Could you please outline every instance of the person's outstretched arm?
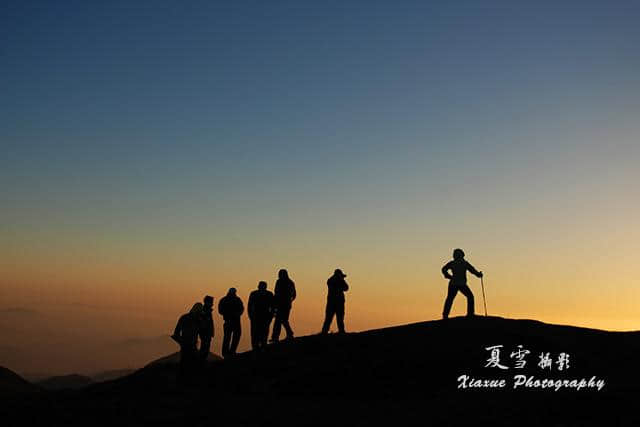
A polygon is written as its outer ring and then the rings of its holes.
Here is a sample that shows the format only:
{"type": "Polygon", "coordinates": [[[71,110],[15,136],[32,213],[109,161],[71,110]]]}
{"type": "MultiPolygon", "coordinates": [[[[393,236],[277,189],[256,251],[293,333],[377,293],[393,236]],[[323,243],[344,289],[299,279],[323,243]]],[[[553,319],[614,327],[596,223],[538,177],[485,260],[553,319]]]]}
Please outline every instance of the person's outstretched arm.
{"type": "Polygon", "coordinates": [[[467,264],[467,270],[476,276],[480,278],[483,276],[483,273],[479,271],[477,271],[468,261],[467,264]]]}
{"type": "Polygon", "coordinates": [[[442,273],[446,279],[452,279],[452,275],[448,272],[451,268],[450,264],[452,263],[450,262],[449,262],[442,267],[442,273]]]}

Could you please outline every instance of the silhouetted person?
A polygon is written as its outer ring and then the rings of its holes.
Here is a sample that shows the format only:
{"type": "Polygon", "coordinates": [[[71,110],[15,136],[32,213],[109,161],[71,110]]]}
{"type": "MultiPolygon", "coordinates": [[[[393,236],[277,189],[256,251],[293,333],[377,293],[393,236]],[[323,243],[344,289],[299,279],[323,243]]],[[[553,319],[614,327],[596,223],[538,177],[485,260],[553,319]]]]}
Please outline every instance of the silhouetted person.
{"type": "Polygon", "coordinates": [[[214,335],[214,326],[212,314],[213,309],[214,299],[212,296],[206,295],[203,300],[204,304],[201,319],[201,326],[199,331],[200,341],[200,347],[199,351],[200,357],[203,362],[206,362],[211,348],[211,342],[214,335]]]}
{"type": "Polygon", "coordinates": [[[248,313],[251,324],[251,341],[253,350],[258,350],[265,347],[267,344],[269,328],[273,315],[273,300],[274,296],[272,292],[267,290],[267,283],[261,280],[258,285],[258,289],[251,292],[248,302],[248,313]]]}
{"type": "Polygon", "coordinates": [[[180,344],[180,364],[179,373],[182,380],[192,377],[196,368],[198,363],[197,344],[197,340],[200,326],[203,307],[202,303],[196,303],[189,312],[180,317],[175,328],[172,338],[180,344]]]}
{"type": "Polygon", "coordinates": [[[287,339],[292,339],[294,335],[289,323],[289,317],[293,301],[296,297],[296,291],[294,282],[289,278],[287,270],[281,269],[278,274],[278,278],[275,285],[274,294],[275,320],[272,336],[272,342],[278,342],[282,325],[284,327],[287,335],[287,339]]]}
{"type": "Polygon", "coordinates": [[[327,334],[328,332],[334,316],[335,314],[339,333],[344,333],[345,299],[344,292],[349,289],[348,285],[345,280],[346,275],[340,269],[336,269],[334,273],[327,281],[328,291],[325,318],[322,330],[322,334],[327,334]]]}
{"type": "Polygon", "coordinates": [[[230,288],[227,295],[220,300],[218,307],[219,312],[223,317],[224,321],[223,330],[224,332],[221,353],[224,358],[234,355],[236,352],[241,335],[241,323],[240,318],[244,311],[244,306],[241,300],[236,294],[236,288],[230,288]]]}
{"type": "Polygon", "coordinates": [[[447,295],[444,306],[443,313],[443,318],[447,320],[454,298],[459,290],[467,299],[467,316],[474,316],[474,297],[471,290],[468,286],[466,272],[468,271],[480,278],[483,276],[482,272],[477,271],[471,264],[464,259],[465,253],[460,249],[455,249],[453,253],[453,260],[449,262],[442,268],[442,272],[445,278],[450,280],[449,283],[447,295]]]}

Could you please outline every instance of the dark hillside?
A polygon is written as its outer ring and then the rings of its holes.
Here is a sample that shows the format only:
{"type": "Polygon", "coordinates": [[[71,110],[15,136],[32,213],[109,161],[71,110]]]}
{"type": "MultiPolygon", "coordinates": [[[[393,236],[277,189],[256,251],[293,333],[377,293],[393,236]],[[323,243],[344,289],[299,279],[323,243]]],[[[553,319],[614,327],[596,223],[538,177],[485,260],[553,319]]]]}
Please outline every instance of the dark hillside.
{"type": "Polygon", "coordinates": [[[30,383],[14,372],[4,367],[0,367],[0,397],[17,394],[30,393],[39,391],[38,387],[30,383]]]}
{"type": "Polygon", "coordinates": [[[83,424],[98,412],[101,421],[108,424],[139,425],[154,423],[162,425],[323,425],[332,423],[354,425],[410,424],[415,425],[465,425],[478,422],[498,425],[639,425],[640,419],[634,408],[640,389],[640,377],[635,358],[640,348],[640,332],[621,333],[546,324],[537,321],[478,317],[473,319],[455,318],[448,321],[433,321],[345,335],[309,336],[269,347],[264,354],[242,353],[234,359],[210,364],[196,383],[188,387],[177,386],[174,365],[150,366],[124,378],[90,386],[81,391],[52,394],[46,399],[36,398],[11,405],[13,415],[44,407],[52,415],[50,421],[64,425],[83,424]],[[504,388],[458,388],[460,375],[504,382],[504,388]],[[509,369],[485,367],[492,353],[486,347],[501,345],[500,363],[509,369]],[[525,357],[526,364],[521,370],[515,367],[517,357],[510,358],[519,346],[531,352],[525,357]],[[532,380],[530,387],[513,388],[516,374],[532,380]],[[543,353],[550,353],[551,367],[541,368],[538,364],[543,353]],[[569,354],[568,365],[559,370],[560,352],[569,354]],[[535,387],[535,380],[544,381],[553,388],[535,387]],[[597,391],[597,381],[604,381],[602,389],[597,391]]]}

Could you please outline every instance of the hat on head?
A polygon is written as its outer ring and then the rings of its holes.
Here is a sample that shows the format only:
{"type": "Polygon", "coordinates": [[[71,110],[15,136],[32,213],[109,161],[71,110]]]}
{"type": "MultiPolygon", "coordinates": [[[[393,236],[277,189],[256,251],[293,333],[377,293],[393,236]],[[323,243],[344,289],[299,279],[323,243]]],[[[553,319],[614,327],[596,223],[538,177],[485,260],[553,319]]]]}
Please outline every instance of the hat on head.
{"type": "Polygon", "coordinates": [[[343,273],[341,269],[337,269],[334,271],[334,275],[337,276],[339,276],[345,278],[343,277],[347,277],[347,275],[343,273]]]}

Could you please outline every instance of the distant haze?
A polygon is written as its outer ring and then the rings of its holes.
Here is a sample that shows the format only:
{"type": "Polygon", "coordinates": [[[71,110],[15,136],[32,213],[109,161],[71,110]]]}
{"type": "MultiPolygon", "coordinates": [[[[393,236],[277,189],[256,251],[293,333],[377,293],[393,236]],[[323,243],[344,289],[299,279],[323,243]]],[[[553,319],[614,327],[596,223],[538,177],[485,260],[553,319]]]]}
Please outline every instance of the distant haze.
{"type": "MultiPolygon", "coordinates": [[[[640,282],[636,266],[640,239],[640,168],[640,54],[639,4],[625,1],[451,2],[442,1],[266,2],[38,2],[10,0],[0,18],[3,37],[0,112],[0,242],[0,364],[18,372],[85,373],[140,366],[177,349],[169,337],[179,316],[208,293],[218,300],[234,285],[244,301],[262,279],[272,288],[279,268],[287,268],[299,291],[290,319],[297,335],[320,332],[328,277],[337,266],[348,273],[347,330],[360,330],[440,317],[447,284],[439,272],[455,247],[464,248],[471,263],[484,272],[489,314],[617,330],[638,329],[640,282]]],[[[478,313],[483,311],[479,280],[470,278],[478,313]]],[[[217,315],[213,352],[219,353],[222,321],[217,315]]],[[[456,299],[452,315],[463,314],[464,300],[456,299]]],[[[245,317],[242,351],[248,348],[249,329],[245,317]]]]}

